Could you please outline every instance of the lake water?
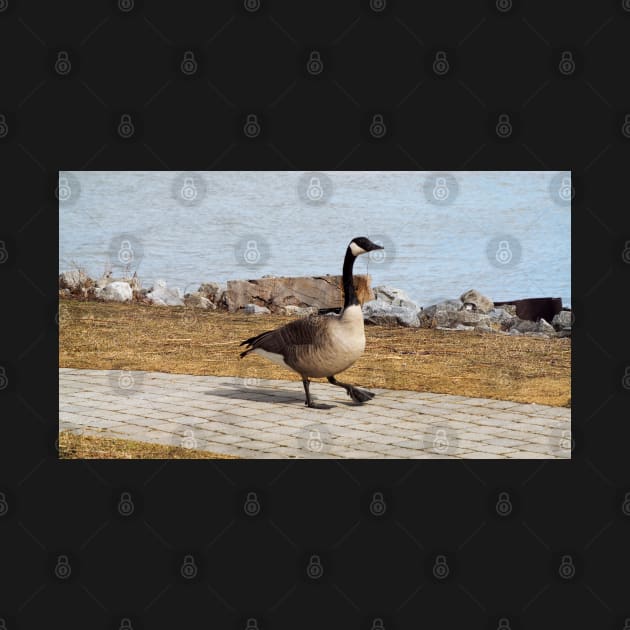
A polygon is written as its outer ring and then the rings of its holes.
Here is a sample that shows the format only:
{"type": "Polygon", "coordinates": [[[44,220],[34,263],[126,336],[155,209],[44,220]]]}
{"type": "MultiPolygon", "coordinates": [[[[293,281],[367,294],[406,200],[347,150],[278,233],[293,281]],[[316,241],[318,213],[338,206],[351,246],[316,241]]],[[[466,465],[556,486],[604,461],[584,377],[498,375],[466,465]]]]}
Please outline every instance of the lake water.
{"type": "Polygon", "coordinates": [[[60,271],[80,267],[96,278],[109,268],[115,276],[135,270],[146,288],[159,278],[188,292],[196,289],[201,282],[260,277],[264,275],[307,275],[340,274],[345,249],[353,236],[366,236],[386,246],[384,252],[358,258],[354,273],[371,273],[373,285],[386,284],[403,289],[422,306],[446,298],[455,298],[472,287],[496,301],[527,297],[558,296],[570,305],[571,189],[570,172],[469,172],[439,173],[407,172],[207,172],[197,173],[147,172],[61,172],[59,189],[60,209],[60,271]]]}

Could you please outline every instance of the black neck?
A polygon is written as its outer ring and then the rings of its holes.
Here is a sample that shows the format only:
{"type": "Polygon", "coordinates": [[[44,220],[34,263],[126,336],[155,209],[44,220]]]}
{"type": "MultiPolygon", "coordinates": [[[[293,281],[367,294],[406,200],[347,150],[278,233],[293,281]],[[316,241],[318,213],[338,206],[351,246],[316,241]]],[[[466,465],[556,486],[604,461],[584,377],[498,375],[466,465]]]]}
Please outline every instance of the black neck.
{"type": "Polygon", "coordinates": [[[344,309],[352,305],[358,305],[359,303],[355,291],[353,281],[353,266],[356,258],[352,253],[351,249],[348,247],[345,257],[343,267],[343,279],[344,301],[344,309]]]}

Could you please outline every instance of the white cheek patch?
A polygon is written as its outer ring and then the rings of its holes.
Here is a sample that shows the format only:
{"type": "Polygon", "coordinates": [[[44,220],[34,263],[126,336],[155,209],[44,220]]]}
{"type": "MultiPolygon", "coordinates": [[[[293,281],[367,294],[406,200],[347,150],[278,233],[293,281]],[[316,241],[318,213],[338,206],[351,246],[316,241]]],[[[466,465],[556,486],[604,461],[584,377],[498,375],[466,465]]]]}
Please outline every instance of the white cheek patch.
{"type": "Polygon", "coordinates": [[[366,253],[366,250],[365,250],[359,246],[353,241],[350,245],[350,248],[354,256],[357,256],[366,253]]]}

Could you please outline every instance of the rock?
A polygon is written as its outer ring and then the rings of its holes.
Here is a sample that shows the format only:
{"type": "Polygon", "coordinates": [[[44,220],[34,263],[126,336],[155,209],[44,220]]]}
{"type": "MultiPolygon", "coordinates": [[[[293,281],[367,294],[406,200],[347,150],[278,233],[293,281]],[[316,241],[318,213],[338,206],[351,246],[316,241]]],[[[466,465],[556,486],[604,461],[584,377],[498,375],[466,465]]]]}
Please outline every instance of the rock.
{"type": "Polygon", "coordinates": [[[293,305],[286,305],[279,308],[277,312],[282,315],[303,317],[318,313],[318,309],[315,307],[301,307],[293,305]]]}
{"type": "Polygon", "coordinates": [[[434,325],[439,328],[447,328],[452,326],[452,320],[453,312],[448,310],[439,309],[435,311],[435,312],[432,318],[431,325],[432,326],[434,325]]]}
{"type": "Polygon", "coordinates": [[[201,284],[197,292],[205,297],[218,306],[221,304],[226,288],[226,284],[214,282],[209,282],[201,284]]]}
{"type": "Polygon", "coordinates": [[[111,277],[111,273],[107,273],[102,276],[96,282],[96,287],[104,288],[108,285],[115,282],[123,282],[129,284],[132,289],[132,291],[137,292],[141,291],[141,283],[136,274],[134,274],[131,278],[125,277],[115,278],[111,277]]]}
{"type": "Polygon", "coordinates": [[[455,312],[460,310],[462,305],[460,301],[456,300],[445,300],[438,303],[429,306],[423,309],[422,314],[427,317],[433,317],[438,311],[455,312]]]}
{"type": "Polygon", "coordinates": [[[475,331],[490,333],[496,333],[497,331],[486,323],[481,323],[474,327],[475,331]]]}
{"type": "Polygon", "coordinates": [[[451,328],[461,330],[461,326],[465,326],[469,330],[473,328],[481,330],[485,328],[492,330],[490,326],[492,320],[489,314],[482,313],[474,310],[464,310],[454,311],[438,310],[434,315],[434,320],[437,326],[441,328],[451,328]]]}
{"type": "Polygon", "coordinates": [[[179,288],[167,288],[165,280],[157,280],[152,290],[147,293],[146,296],[153,304],[161,306],[183,306],[184,302],[179,288]]]}
{"type": "Polygon", "coordinates": [[[476,311],[467,310],[463,310],[451,314],[450,321],[456,323],[460,323],[466,325],[472,326],[489,320],[489,316],[476,311]]]}
{"type": "Polygon", "coordinates": [[[555,334],[555,330],[553,326],[547,322],[544,318],[542,318],[537,322],[538,326],[538,332],[544,333],[547,334],[555,334]]]}
{"type": "Polygon", "coordinates": [[[514,304],[502,304],[500,309],[497,308],[497,303],[495,303],[495,311],[498,310],[502,310],[512,317],[516,317],[517,316],[516,307],[514,304]]]}
{"type": "Polygon", "coordinates": [[[572,325],[572,312],[569,310],[562,310],[554,316],[551,323],[557,331],[571,329],[572,325]]]}
{"type": "Polygon", "coordinates": [[[512,328],[512,330],[516,329],[517,331],[521,333],[534,332],[538,332],[538,323],[528,320],[519,320],[512,328]]]}
{"type": "Polygon", "coordinates": [[[418,310],[418,305],[410,299],[408,295],[403,291],[399,289],[382,285],[374,288],[374,295],[376,300],[380,300],[388,303],[394,306],[400,306],[418,310]]]}
{"type": "Polygon", "coordinates": [[[432,310],[431,315],[427,314],[426,311],[421,312],[420,318],[423,326],[428,327],[435,327],[440,328],[449,327],[453,313],[453,312],[442,309],[432,310]]]}
{"type": "MultiPolygon", "coordinates": [[[[342,280],[341,276],[320,276],[316,277],[279,277],[263,278],[252,280],[240,280],[228,281],[224,299],[229,312],[234,312],[248,304],[267,305],[272,312],[278,312],[280,308],[289,305],[304,307],[314,307],[318,309],[329,309],[342,306],[343,302],[342,280]]],[[[354,275],[354,284],[359,302],[364,303],[374,299],[374,294],[370,287],[370,277],[363,275],[354,275]]]]}
{"type": "Polygon", "coordinates": [[[100,298],[109,301],[113,301],[124,302],[131,301],[133,294],[131,287],[127,282],[116,281],[110,283],[103,288],[98,288],[98,293],[95,294],[100,298]]]}
{"type": "Polygon", "coordinates": [[[401,307],[393,306],[394,311],[398,324],[407,327],[420,327],[420,321],[418,315],[420,311],[419,309],[417,310],[411,309],[407,307],[401,307]]]}
{"type": "Polygon", "coordinates": [[[487,313],[494,308],[494,303],[488,298],[484,296],[474,289],[471,289],[460,296],[461,302],[465,305],[469,304],[473,306],[473,310],[483,313],[487,313]]]}
{"type": "Polygon", "coordinates": [[[272,312],[266,307],[262,307],[258,305],[254,304],[246,304],[243,311],[247,314],[269,314],[272,312]]]}
{"type": "Polygon", "coordinates": [[[93,282],[91,280],[83,270],[78,269],[64,272],[59,275],[59,289],[68,289],[72,292],[78,290],[93,282]]]}
{"type": "Polygon", "coordinates": [[[489,321],[503,325],[508,322],[516,319],[514,313],[510,313],[506,308],[495,308],[488,313],[489,321]]]}
{"type": "Polygon", "coordinates": [[[520,335],[522,334],[517,328],[513,328],[509,331],[509,335],[520,335]]]}
{"type": "Polygon", "coordinates": [[[400,325],[408,327],[420,327],[420,321],[418,316],[421,311],[418,307],[413,308],[405,306],[395,306],[381,299],[377,299],[364,304],[362,308],[365,322],[373,324],[390,325],[400,325]]]}
{"type": "Polygon", "coordinates": [[[523,334],[536,333],[546,336],[555,336],[555,329],[543,318],[536,322],[521,319],[517,317],[514,317],[502,323],[502,328],[510,330],[511,334],[513,330],[523,334]]]}
{"type": "Polygon", "coordinates": [[[188,294],[184,296],[184,305],[188,307],[201,309],[206,310],[214,310],[217,308],[216,305],[207,298],[198,292],[193,292],[195,293],[188,294]]]}
{"type": "Polygon", "coordinates": [[[509,316],[500,322],[501,329],[507,331],[514,329],[516,325],[520,323],[522,320],[515,316],[509,316]]]}
{"type": "Polygon", "coordinates": [[[461,308],[461,302],[454,300],[446,300],[429,306],[421,310],[419,314],[419,318],[422,326],[429,328],[436,327],[440,328],[447,327],[451,327],[457,324],[454,314],[459,312],[461,308]]]}

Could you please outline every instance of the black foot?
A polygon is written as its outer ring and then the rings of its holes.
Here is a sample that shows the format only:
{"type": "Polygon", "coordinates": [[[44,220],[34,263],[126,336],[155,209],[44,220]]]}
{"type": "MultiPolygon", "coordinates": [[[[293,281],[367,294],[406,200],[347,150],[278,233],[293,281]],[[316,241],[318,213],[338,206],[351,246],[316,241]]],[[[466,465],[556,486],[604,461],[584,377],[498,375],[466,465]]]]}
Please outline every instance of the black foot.
{"type": "Polygon", "coordinates": [[[310,400],[305,402],[305,406],[309,408],[317,409],[326,410],[333,408],[333,406],[331,405],[321,404],[313,402],[315,401],[310,400]]]}
{"type": "Polygon", "coordinates": [[[355,387],[349,387],[346,391],[353,401],[357,403],[363,403],[368,401],[374,398],[375,394],[367,390],[355,387]]]}

